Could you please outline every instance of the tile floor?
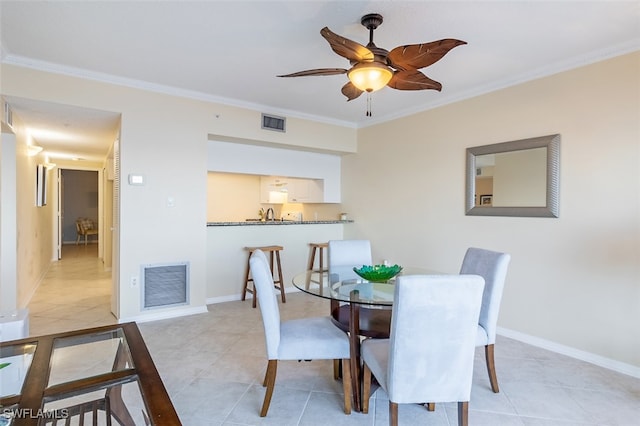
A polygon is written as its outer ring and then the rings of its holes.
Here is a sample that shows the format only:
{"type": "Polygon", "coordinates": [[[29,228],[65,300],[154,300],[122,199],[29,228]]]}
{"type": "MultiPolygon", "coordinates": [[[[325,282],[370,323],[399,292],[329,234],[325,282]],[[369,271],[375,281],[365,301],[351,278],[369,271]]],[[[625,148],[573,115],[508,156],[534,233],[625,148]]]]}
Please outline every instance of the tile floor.
{"type": "MultiPolygon", "coordinates": [[[[276,386],[268,416],[262,419],[258,415],[264,393],[261,383],[266,365],[263,332],[259,309],[252,309],[250,303],[237,301],[208,306],[208,313],[174,319],[138,324],[181,420],[185,426],[251,425],[388,425],[388,404],[384,392],[380,389],[373,395],[368,416],[356,412],[347,417],[342,411],[341,386],[332,380],[332,367],[329,361],[279,363],[276,386]]],[[[525,425],[529,426],[574,425],[637,425],[640,411],[640,380],[506,338],[499,337],[496,347],[496,364],[501,391],[497,395],[491,392],[481,347],[477,351],[469,418],[471,425],[525,425]]],[[[83,246],[65,246],[63,260],[52,265],[29,305],[31,334],[37,335],[117,322],[109,312],[110,294],[110,274],[103,271],[95,245],[83,246]]],[[[437,404],[436,412],[428,412],[420,405],[400,405],[400,424],[457,425],[456,403],[437,404]]],[[[327,314],[327,302],[304,294],[292,293],[281,307],[282,319],[327,314]]]]}

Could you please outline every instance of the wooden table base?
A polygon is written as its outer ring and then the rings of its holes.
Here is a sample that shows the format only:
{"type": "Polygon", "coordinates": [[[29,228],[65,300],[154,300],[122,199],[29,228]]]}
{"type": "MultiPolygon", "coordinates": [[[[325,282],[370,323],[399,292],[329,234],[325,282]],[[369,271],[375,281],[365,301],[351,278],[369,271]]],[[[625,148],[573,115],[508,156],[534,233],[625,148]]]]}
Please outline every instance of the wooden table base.
{"type": "Polygon", "coordinates": [[[340,306],[337,301],[331,299],[331,314],[334,324],[343,330],[349,332],[352,382],[353,386],[353,400],[354,410],[358,411],[362,411],[362,372],[360,354],[360,336],[375,338],[388,338],[390,333],[391,313],[392,309],[381,309],[369,308],[358,303],[351,303],[340,306]]]}

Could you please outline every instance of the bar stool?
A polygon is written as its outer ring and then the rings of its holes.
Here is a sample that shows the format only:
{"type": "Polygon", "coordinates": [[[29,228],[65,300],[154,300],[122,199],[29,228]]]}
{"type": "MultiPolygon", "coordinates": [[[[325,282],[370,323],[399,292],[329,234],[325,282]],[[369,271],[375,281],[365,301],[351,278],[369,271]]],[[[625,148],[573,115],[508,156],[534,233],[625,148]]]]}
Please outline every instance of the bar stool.
{"type": "Polygon", "coordinates": [[[248,292],[253,294],[252,308],[256,308],[257,296],[255,289],[255,285],[249,286],[249,282],[253,283],[253,279],[250,275],[250,267],[249,260],[253,251],[258,250],[258,249],[269,255],[270,263],[270,267],[274,282],[274,287],[280,291],[282,303],[286,303],[284,288],[284,284],[281,266],[280,253],[283,249],[283,246],[271,245],[273,246],[251,247],[243,247],[248,253],[245,277],[245,281],[241,299],[243,302],[246,298],[246,293],[248,292]],[[277,280],[274,268],[274,257],[275,259],[275,265],[277,268],[277,280]]]}
{"type": "Polygon", "coordinates": [[[311,272],[319,272],[319,278],[317,281],[312,279],[310,274],[305,286],[308,291],[311,282],[318,284],[320,291],[320,295],[322,295],[322,277],[325,272],[328,272],[328,266],[324,264],[325,254],[328,249],[328,243],[309,243],[310,249],[309,261],[308,265],[307,270],[311,272]],[[314,268],[315,262],[315,258],[317,251],[319,260],[318,263],[318,269],[314,268]]]}

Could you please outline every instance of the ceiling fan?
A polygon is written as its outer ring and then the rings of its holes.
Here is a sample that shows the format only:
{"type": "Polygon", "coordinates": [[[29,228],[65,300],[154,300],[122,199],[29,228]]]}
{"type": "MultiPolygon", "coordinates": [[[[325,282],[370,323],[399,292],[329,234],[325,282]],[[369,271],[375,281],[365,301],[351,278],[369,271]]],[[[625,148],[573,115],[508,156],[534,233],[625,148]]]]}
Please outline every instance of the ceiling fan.
{"type": "MultiPolygon", "coordinates": [[[[307,70],[284,75],[278,75],[278,77],[293,77],[327,75],[347,74],[349,80],[341,90],[349,102],[364,93],[376,91],[386,86],[399,90],[423,90],[430,89],[440,91],[442,87],[440,83],[427,77],[419,69],[431,65],[439,60],[453,48],[467,43],[456,39],[446,39],[425,43],[400,46],[388,51],[375,45],[373,41],[373,32],[383,21],[383,17],[379,14],[367,14],[361,18],[361,24],[369,30],[369,43],[365,46],[334,33],[326,27],[319,32],[327,41],[335,53],[349,60],[351,65],[351,69],[335,68],[323,68],[307,70]]],[[[366,115],[371,115],[369,110],[366,115]]]]}

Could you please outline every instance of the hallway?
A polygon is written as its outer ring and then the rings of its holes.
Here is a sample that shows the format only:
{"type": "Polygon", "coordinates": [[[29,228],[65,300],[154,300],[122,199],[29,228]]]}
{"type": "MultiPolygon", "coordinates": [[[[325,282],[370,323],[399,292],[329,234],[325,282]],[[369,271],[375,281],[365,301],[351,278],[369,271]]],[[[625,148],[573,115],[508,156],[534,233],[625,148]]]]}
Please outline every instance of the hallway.
{"type": "Polygon", "coordinates": [[[80,245],[71,245],[67,244],[62,247],[62,259],[52,264],[32,298],[28,306],[29,310],[29,331],[31,336],[61,332],[77,329],[117,323],[116,318],[110,313],[111,271],[104,271],[102,260],[97,257],[98,244],[80,245]]]}

